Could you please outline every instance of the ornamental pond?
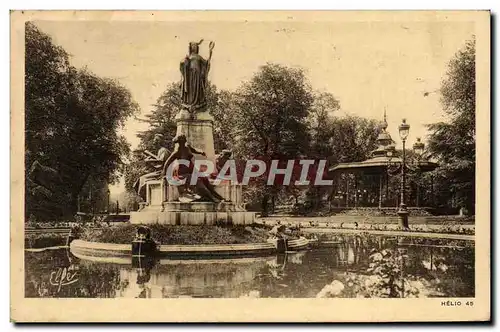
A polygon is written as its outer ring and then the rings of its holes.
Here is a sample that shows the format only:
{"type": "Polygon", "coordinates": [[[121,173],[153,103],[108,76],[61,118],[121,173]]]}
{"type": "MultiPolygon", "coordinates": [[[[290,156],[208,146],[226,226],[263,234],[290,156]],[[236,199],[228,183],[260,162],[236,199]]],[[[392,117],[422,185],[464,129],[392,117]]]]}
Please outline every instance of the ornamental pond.
{"type": "Polygon", "coordinates": [[[146,261],[133,261],[129,259],[110,258],[91,260],[77,258],[66,248],[51,248],[34,252],[25,251],[25,296],[31,298],[55,297],[60,298],[178,298],[182,297],[205,298],[298,298],[331,297],[347,298],[362,297],[390,297],[397,298],[420,297],[475,297],[474,272],[475,254],[473,241],[413,238],[389,236],[322,234],[310,249],[271,256],[251,257],[169,259],[168,257],[146,261]]]}

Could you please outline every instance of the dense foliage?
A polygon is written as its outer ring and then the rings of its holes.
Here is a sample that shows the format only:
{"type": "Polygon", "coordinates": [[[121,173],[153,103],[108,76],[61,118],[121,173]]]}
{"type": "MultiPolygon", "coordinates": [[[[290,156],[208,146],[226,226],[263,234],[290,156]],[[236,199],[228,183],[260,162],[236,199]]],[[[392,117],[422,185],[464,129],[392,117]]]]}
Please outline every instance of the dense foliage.
{"type": "Polygon", "coordinates": [[[475,40],[473,39],[466,43],[463,49],[459,50],[448,65],[448,70],[440,88],[442,105],[448,117],[448,121],[436,123],[429,126],[431,134],[429,140],[429,150],[434,157],[438,159],[442,166],[435,171],[438,198],[442,205],[450,205],[467,208],[470,213],[474,214],[475,196],[475,109],[476,105],[475,100],[476,87],[475,76],[475,40]]]}
{"type": "Polygon", "coordinates": [[[100,197],[99,201],[105,201],[106,184],[116,180],[123,168],[123,158],[129,153],[129,145],[124,137],[117,133],[117,129],[124,125],[125,120],[138,110],[138,106],[132,99],[130,92],[116,81],[98,77],[85,69],[76,69],[70,65],[70,56],[64,49],[55,45],[50,37],[42,32],[33,23],[26,23],[25,94],[25,111],[26,135],[25,148],[26,190],[26,215],[38,220],[56,219],[71,216],[77,211],[78,200],[85,185],[89,190],[86,195],[94,209],[96,198],[100,197]]]}

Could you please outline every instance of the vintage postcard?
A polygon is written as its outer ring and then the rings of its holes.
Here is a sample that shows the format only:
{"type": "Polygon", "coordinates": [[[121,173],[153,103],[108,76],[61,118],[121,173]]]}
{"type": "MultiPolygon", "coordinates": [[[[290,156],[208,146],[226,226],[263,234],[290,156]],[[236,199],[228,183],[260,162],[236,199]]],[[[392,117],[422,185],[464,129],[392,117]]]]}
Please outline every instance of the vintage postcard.
{"type": "Polygon", "coordinates": [[[11,11],[11,320],[18,322],[434,322],[490,321],[490,11],[11,11]]]}

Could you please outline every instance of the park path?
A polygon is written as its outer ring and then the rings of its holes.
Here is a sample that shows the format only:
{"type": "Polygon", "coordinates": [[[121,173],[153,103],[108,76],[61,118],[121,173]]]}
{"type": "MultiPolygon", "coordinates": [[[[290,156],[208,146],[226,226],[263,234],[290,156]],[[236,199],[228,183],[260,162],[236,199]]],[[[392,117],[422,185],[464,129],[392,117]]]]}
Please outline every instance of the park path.
{"type": "MultiPolygon", "coordinates": [[[[284,215],[275,215],[257,219],[269,223],[273,223],[279,221],[282,223],[290,223],[294,224],[301,223],[310,223],[310,222],[322,224],[330,223],[331,224],[353,224],[356,222],[359,224],[382,224],[389,225],[398,223],[398,216],[362,216],[338,215],[319,217],[308,217],[284,215]]],[[[453,217],[437,216],[409,216],[409,225],[442,225],[453,220],[461,225],[461,226],[466,227],[470,226],[474,227],[474,221],[468,220],[464,218],[463,219],[457,216],[453,217]]]]}

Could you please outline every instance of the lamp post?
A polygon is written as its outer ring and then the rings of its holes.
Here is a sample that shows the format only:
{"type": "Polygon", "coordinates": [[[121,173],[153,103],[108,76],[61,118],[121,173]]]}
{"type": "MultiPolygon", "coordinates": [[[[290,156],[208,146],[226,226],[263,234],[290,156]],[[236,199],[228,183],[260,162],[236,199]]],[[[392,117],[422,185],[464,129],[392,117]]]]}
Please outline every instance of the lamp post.
{"type": "Polygon", "coordinates": [[[401,193],[400,204],[399,209],[397,213],[399,217],[399,225],[401,229],[405,230],[409,230],[408,221],[408,213],[405,202],[405,196],[406,176],[405,172],[406,164],[406,157],[405,146],[406,140],[409,134],[410,126],[406,123],[406,119],[402,119],[402,124],[399,125],[399,132],[403,147],[402,155],[401,176],[402,177],[401,184],[401,193]]]}
{"type": "Polygon", "coordinates": [[[89,198],[89,202],[91,206],[91,211],[93,217],[95,212],[94,200],[93,193],[93,189],[92,182],[90,182],[89,198]]]}
{"type": "Polygon", "coordinates": [[[110,213],[110,191],[108,187],[107,192],[107,204],[106,211],[109,215],[110,213]]]}
{"type": "MultiPolygon", "coordinates": [[[[421,138],[419,137],[418,136],[416,144],[415,142],[413,146],[413,151],[414,151],[417,157],[417,169],[419,180],[420,178],[420,170],[418,166],[419,166],[420,158],[421,158],[424,151],[425,145],[421,142],[421,138]]],[[[420,205],[420,185],[418,181],[416,183],[416,192],[417,190],[416,197],[416,206],[419,207],[420,205]]]]}
{"type": "Polygon", "coordinates": [[[422,141],[421,143],[421,138],[419,137],[417,137],[417,142],[413,144],[413,149],[416,154],[418,158],[419,159],[420,159],[424,151],[425,145],[422,141]]]}

